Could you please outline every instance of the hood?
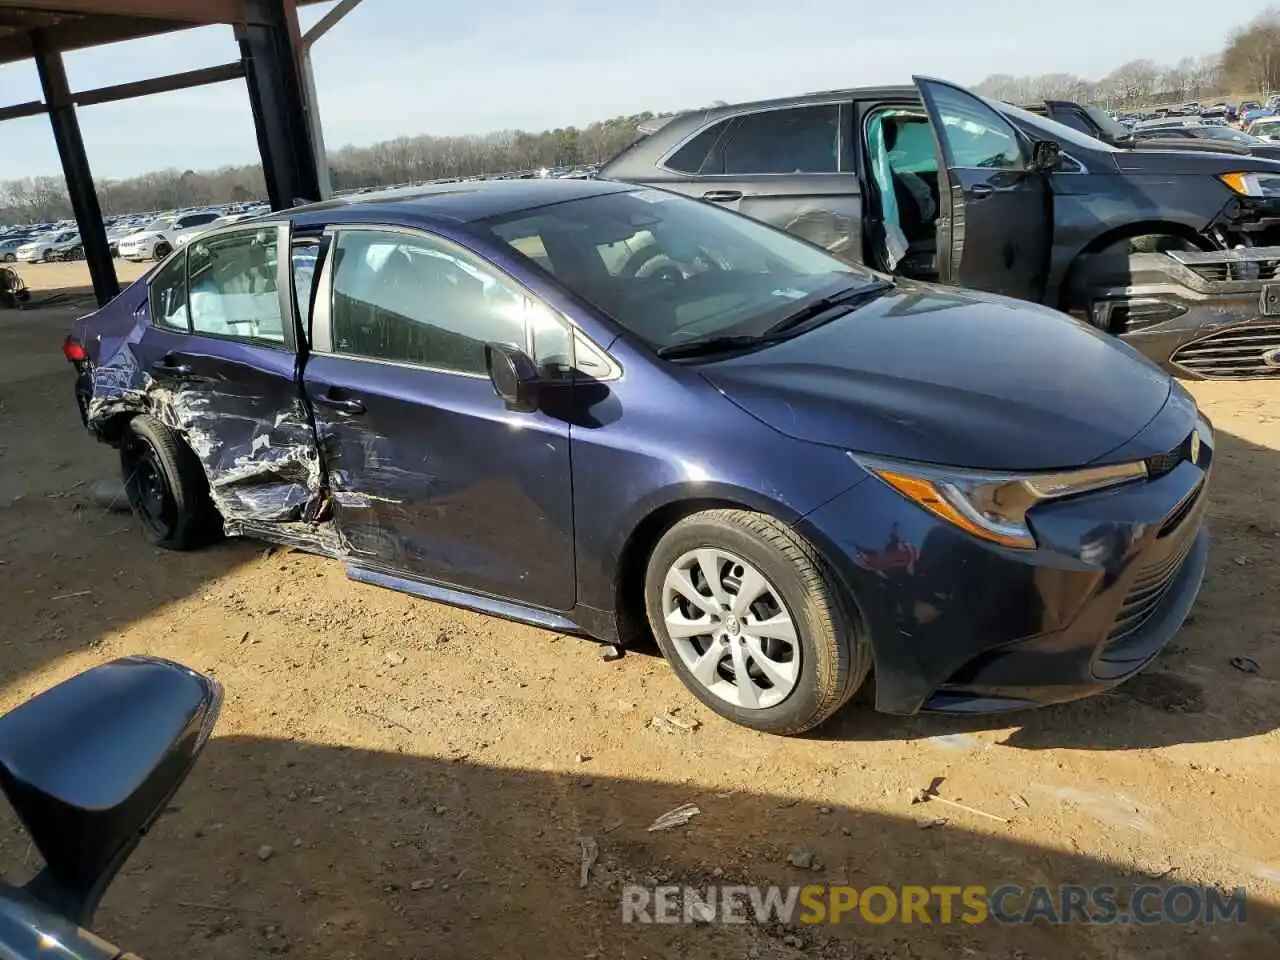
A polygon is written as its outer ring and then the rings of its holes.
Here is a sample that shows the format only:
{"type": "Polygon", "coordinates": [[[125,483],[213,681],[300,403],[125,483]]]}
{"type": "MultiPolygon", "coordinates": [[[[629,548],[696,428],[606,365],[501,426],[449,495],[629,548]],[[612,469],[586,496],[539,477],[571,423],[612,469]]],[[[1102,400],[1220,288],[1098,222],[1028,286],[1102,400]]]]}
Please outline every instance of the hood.
{"type": "Polygon", "coordinates": [[[1193,148],[1181,148],[1174,150],[1144,148],[1110,153],[1121,172],[1133,174],[1184,175],[1215,176],[1222,173],[1242,171],[1280,172],[1280,161],[1270,160],[1255,154],[1231,153],[1193,148]]]}
{"type": "Polygon", "coordinates": [[[897,290],[820,327],[760,351],[700,366],[698,371],[727,398],[758,419],[789,437],[859,452],[952,466],[1001,471],[1072,468],[1098,461],[1137,436],[1166,405],[1172,380],[1125,343],[1056,311],[1012,299],[919,284],[900,284],[897,290]]]}
{"type": "Polygon", "coordinates": [[[128,242],[126,241],[138,242],[162,235],[160,231],[148,230],[143,230],[127,234],[121,238],[121,242],[128,242]]]}

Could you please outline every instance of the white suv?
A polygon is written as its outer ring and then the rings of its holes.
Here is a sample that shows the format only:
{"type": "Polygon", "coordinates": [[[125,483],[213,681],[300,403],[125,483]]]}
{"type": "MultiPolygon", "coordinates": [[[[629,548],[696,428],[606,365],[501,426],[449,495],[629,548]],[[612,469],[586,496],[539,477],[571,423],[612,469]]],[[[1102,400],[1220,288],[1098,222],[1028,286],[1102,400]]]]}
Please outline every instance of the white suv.
{"type": "Polygon", "coordinates": [[[219,215],[215,212],[207,211],[157,219],[140,231],[121,238],[118,244],[119,256],[124,259],[135,261],[164,259],[177,245],[175,235],[180,231],[212,223],[219,215]]]}

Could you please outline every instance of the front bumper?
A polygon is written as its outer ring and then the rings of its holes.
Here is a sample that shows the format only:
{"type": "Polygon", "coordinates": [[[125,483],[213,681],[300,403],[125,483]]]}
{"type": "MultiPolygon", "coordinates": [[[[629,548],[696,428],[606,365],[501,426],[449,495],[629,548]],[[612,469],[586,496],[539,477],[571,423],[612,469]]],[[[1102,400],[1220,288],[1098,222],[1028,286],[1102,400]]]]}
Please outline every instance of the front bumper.
{"type": "Polygon", "coordinates": [[[1141,670],[1174,636],[1194,603],[1206,565],[1209,538],[1202,526],[1213,452],[1205,443],[1195,464],[1185,457],[1162,476],[1099,493],[1041,505],[1031,516],[1039,547],[1033,551],[1009,550],[981,541],[932,516],[878,481],[866,481],[803,519],[800,529],[822,548],[855,601],[873,647],[878,710],[907,715],[918,711],[989,712],[1062,702],[1088,696],[1119,684],[1141,670]]]}
{"type": "Polygon", "coordinates": [[[1091,323],[1112,330],[1175,376],[1190,379],[1245,379],[1280,378],[1280,247],[1253,247],[1222,251],[1146,253],[1129,255],[1124,270],[1126,281],[1091,291],[1091,323]]]}

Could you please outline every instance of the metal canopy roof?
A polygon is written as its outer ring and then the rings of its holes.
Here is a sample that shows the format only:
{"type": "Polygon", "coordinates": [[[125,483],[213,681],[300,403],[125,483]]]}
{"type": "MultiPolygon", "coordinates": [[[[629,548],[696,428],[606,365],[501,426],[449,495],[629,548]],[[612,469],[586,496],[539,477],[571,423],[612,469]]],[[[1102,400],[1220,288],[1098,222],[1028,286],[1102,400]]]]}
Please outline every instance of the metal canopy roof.
{"type": "MultiPolygon", "coordinates": [[[[260,5],[246,0],[0,0],[0,64],[31,58],[36,53],[32,34],[39,33],[47,49],[63,52],[211,24],[253,24],[261,22],[260,5]]],[[[315,3],[321,0],[296,0],[298,6],[315,3]]]]}

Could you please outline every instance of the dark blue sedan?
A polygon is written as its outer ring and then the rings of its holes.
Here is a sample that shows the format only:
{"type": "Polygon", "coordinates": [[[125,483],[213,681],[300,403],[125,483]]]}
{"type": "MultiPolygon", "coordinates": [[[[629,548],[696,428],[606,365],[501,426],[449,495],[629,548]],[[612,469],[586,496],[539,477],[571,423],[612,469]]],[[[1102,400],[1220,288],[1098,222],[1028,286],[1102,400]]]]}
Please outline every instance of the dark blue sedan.
{"type": "Polygon", "coordinates": [[[653,189],[583,179],[466,183],[317,204],[202,234],[73,330],[64,349],[78,370],[77,397],[88,429],[120,450],[129,500],[154,544],[183,551],[223,534],[255,536],[340,558],[353,578],[504,617],[626,644],[651,631],[682,681],[714,711],[757,730],[793,734],[813,728],[844,704],[875,668],[877,707],[888,712],[1004,710],[1083,697],[1127,679],[1159,653],[1191,609],[1205,569],[1208,537],[1202,528],[1214,436],[1187,391],[1124,344],[1052,310],[1009,299],[884,278],[736,213],[653,189]]]}

